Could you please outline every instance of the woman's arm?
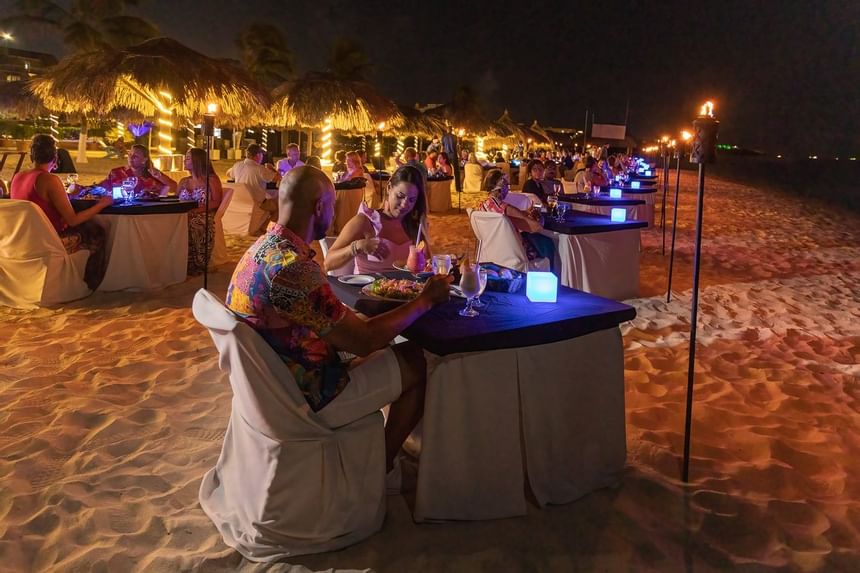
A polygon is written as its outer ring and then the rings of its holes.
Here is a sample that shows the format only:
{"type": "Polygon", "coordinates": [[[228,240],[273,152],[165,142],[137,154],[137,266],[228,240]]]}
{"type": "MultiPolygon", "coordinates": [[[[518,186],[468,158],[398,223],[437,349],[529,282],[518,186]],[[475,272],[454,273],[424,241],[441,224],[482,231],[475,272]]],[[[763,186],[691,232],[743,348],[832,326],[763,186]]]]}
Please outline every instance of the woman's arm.
{"type": "Polygon", "coordinates": [[[531,217],[525,212],[511,205],[505,205],[505,213],[510,219],[518,231],[525,232],[537,232],[541,230],[540,222],[531,217]]]}
{"type": "Polygon", "coordinates": [[[372,225],[365,215],[356,214],[345,226],[328,252],[324,262],[325,270],[330,271],[338,269],[354,259],[356,253],[361,252],[368,254],[375,252],[380,240],[374,236],[372,225]]]}
{"type": "Polygon", "coordinates": [[[169,194],[177,194],[177,183],[172,179],[159,170],[154,167],[150,166],[149,171],[151,176],[162,185],[160,194],[163,196],[169,194]]]}
{"type": "Polygon", "coordinates": [[[114,200],[109,196],[102,196],[95,205],[84,210],[76,213],[73,208],[60,180],[57,176],[49,174],[44,174],[39,176],[37,183],[37,192],[44,195],[57,210],[68,226],[73,227],[78,225],[90,219],[107,207],[112,205],[114,200]]]}
{"type": "Polygon", "coordinates": [[[212,211],[217,211],[223,199],[223,188],[220,179],[215,175],[210,175],[209,182],[210,187],[209,210],[212,211]]]}

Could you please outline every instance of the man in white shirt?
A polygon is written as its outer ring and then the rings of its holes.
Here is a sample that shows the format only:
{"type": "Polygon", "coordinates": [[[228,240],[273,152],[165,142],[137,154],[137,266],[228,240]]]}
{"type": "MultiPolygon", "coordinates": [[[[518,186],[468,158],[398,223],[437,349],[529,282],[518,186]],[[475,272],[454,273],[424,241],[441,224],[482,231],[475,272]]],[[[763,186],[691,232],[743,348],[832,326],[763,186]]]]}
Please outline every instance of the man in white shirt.
{"type": "MultiPolygon", "coordinates": [[[[265,199],[260,203],[260,207],[269,213],[270,220],[277,221],[278,212],[277,187],[273,189],[267,189],[267,184],[271,182],[278,183],[280,179],[278,172],[269,164],[263,165],[264,152],[261,146],[257,144],[250,144],[246,151],[246,158],[233,165],[227,172],[227,178],[233,180],[237,183],[244,184],[253,189],[261,189],[265,194],[265,199]]],[[[257,231],[265,232],[265,227],[257,231]]]]}
{"type": "Polygon", "coordinates": [[[286,157],[280,160],[277,165],[277,170],[280,175],[283,176],[292,169],[305,165],[305,163],[300,160],[300,153],[298,145],[294,143],[292,143],[287,146],[286,153],[286,157]]]}

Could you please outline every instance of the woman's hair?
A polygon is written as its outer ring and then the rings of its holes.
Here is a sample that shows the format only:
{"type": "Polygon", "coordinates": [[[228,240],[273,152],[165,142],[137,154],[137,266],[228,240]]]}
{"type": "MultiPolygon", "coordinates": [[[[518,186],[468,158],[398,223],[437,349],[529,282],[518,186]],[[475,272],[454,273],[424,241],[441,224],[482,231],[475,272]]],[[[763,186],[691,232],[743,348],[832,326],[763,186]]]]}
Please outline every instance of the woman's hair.
{"type": "Polygon", "coordinates": [[[362,165],[362,158],[359,152],[355,151],[350,152],[346,153],[345,162],[347,166],[351,163],[356,166],[361,167],[362,165]]]}
{"type": "Polygon", "coordinates": [[[322,168],[321,163],[321,158],[315,155],[311,155],[306,158],[305,164],[320,169],[322,168]]]}
{"type": "Polygon", "coordinates": [[[504,157],[500,151],[498,152],[497,152],[494,159],[496,163],[500,163],[505,161],[504,157]]]}
{"type": "Polygon", "coordinates": [[[414,208],[406,215],[402,221],[402,225],[408,236],[414,241],[417,237],[419,225],[423,221],[425,221],[424,228],[426,233],[427,226],[426,221],[427,205],[425,184],[425,179],[423,174],[417,167],[410,165],[403,165],[396,170],[389,180],[389,188],[393,188],[396,185],[402,182],[414,185],[418,190],[418,194],[414,208]]]}
{"type": "Polygon", "coordinates": [[[136,150],[138,150],[142,152],[146,160],[143,168],[142,173],[144,177],[152,177],[150,170],[151,163],[149,151],[147,147],[143,145],[139,144],[133,144],[130,149],[129,154],[130,154],[136,150]]]}
{"type": "Polygon", "coordinates": [[[596,163],[595,159],[591,156],[587,156],[585,162],[585,166],[587,169],[591,169],[596,163]]]}
{"type": "Polygon", "coordinates": [[[43,164],[48,163],[56,157],[57,153],[56,141],[50,134],[37,134],[32,137],[30,148],[30,159],[35,164],[43,164]]]}
{"type": "MultiPolygon", "coordinates": [[[[191,156],[191,172],[193,176],[199,178],[207,176],[206,170],[207,164],[205,149],[194,147],[187,149],[191,156]]],[[[210,161],[209,168],[209,174],[217,176],[213,167],[210,161]]]]}
{"type": "Polygon", "coordinates": [[[445,151],[438,153],[438,159],[440,159],[444,158],[445,162],[445,164],[450,164],[450,160],[448,155],[445,151]]]}
{"type": "Polygon", "coordinates": [[[478,162],[477,157],[475,153],[474,152],[470,152],[468,156],[468,163],[473,164],[479,163],[478,162]]]}
{"type": "Polygon", "coordinates": [[[488,193],[492,192],[498,185],[498,184],[504,176],[504,172],[499,169],[492,169],[487,172],[482,186],[484,191],[488,193]]]}
{"type": "Polygon", "coordinates": [[[335,152],[334,156],[336,161],[341,162],[345,162],[346,157],[347,153],[345,150],[340,150],[336,152],[335,152]]]}
{"type": "Polygon", "coordinates": [[[534,168],[534,167],[539,166],[543,167],[543,162],[537,159],[533,159],[528,162],[527,167],[527,173],[529,177],[530,177],[534,168]]]}

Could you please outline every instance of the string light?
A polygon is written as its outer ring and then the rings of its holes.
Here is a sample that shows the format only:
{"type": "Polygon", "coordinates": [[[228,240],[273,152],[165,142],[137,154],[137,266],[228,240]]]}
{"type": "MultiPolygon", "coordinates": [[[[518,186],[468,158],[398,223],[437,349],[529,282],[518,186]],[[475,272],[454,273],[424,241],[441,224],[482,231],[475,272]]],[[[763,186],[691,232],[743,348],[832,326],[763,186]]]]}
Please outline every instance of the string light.
{"type": "Polygon", "coordinates": [[[50,128],[49,128],[52,135],[57,139],[59,135],[58,126],[59,122],[58,120],[58,116],[53,114],[49,114],[50,128]]]}
{"type": "Polygon", "coordinates": [[[397,139],[396,152],[398,157],[401,156],[404,150],[405,146],[405,141],[403,137],[398,137],[397,139]]]}
{"type": "Polygon", "coordinates": [[[158,101],[157,106],[160,113],[158,120],[159,127],[158,137],[160,141],[158,147],[159,154],[168,155],[172,155],[174,150],[173,147],[173,140],[172,131],[174,124],[172,120],[172,111],[170,107],[172,103],[172,96],[167,92],[159,90],[158,94],[164,98],[165,102],[158,101]]]}
{"type": "Polygon", "coordinates": [[[330,165],[332,162],[332,128],[333,122],[331,116],[324,121],[322,132],[322,150],[321,165],[330,165]]]}

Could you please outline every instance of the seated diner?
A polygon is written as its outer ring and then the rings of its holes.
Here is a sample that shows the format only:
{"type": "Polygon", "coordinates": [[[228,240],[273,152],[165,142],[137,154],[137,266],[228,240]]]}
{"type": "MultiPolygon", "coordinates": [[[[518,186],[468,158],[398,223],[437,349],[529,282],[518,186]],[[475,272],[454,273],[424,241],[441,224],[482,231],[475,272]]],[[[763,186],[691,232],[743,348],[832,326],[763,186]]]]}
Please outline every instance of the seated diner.
{"type": "Polygon", "coordinates": [[[214,216],[220,205],[223,194],[221,181],[210,163],[208,170],[209,202],[207,213],[206,204],[207,172],[206,153],[204,149],[192,147],[185,154],[185,167],[190,175],[181,179],[178,184],[179,198],[183,200],[192,200],[198,203],[197,207],[188,212],[188,258],[187,271],[190,276],[202,273],[207,267],[211,258],[215,231],[214,216]],[[205,247],[207,228],[208,230],[208,254],[205,247]],[[208,226],[206,219],[208,214],[208,226]]]}
{"type": "Polygon", "coordinates": [[[354,273],[374,273],[391,270],[395,262],[407,260],[411,247],[423,239],[425,246],[425,259],[430,260],[430,247],[426,232],[427,201],[424,176],[417,167],[407,165],[397,169],[387,183],[387,190],[381,209],[373,210],[362,203],[357,214],[346,224],[327,254],[324,264],[327,271],[337,270],[354,260],[354,273]],[[419,228],[424,230],[419,238],[419,228]]]}
{"type": "Polygon", "coordinates": [[[135,144],[131,146],[127,159],[127,166],[112,169],[105,180],[98,185],[109,190],[115,187],[122,187],[125,180],[132,179],[135,183],[134,187],[135,195],[144,199],[176,194],[178,184],[172,179],[154,167],[151,161],[148,149],[145,145],[135,144]]]}

